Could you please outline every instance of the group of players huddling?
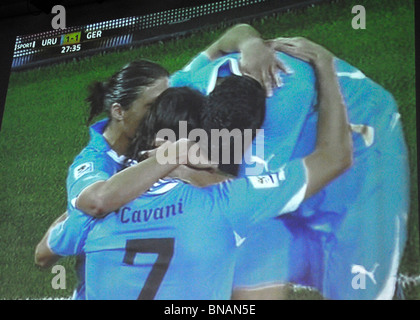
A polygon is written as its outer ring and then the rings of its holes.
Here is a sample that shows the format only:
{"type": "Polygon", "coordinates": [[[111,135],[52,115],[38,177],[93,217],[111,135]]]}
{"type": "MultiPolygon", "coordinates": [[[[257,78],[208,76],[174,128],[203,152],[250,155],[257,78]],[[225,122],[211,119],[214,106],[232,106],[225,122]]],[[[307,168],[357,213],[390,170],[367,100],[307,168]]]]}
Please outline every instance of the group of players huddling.
{"type": "Polygon", "coordinates": [[[240,24],[230,29],[219,39],[198,55],[183,69],[171,75],[159,64],[142,60],[129,63],[107,81],[92,84],[88,98],[91,108],[90,120],[106,110],[108,118],[91,125],[89,143],[75,159],[68,172],[67,184],[68,210],[54,222],[36,248],[35,261],[39,266],[50,267],[62,256],[76,255],[79,280],[73,299],[286,299],[290,283],[316,288],[326,299],[391,299],[394,293],[399,262],[404,247],[408,202],[408,174],[407,153],[396,104],[392,96],[357,69],[336,57],[327,49],[304,38],[280,38],[265,40],[250,25],[240,24]],[[253,129],[252,144],[239,148],[241,163],[234,162],[234,137],[218,143],[204,139],[191,140],[191,135],[197,128],[208,134],[215,129],[238,130],[243,139],[246,130],[253,129]],[[171,140],[156,139],[157,132],[169,129],[178,136],[171,140]],[[355,287],[355,277],[369,272],[374,276],[355,287]],[[192,149],[203,158],[219,161],[191,161],[192,149]],[[179,136],[179,122],[187,122],[187,136],[179,136]],[[221,160],[224,151],[230,155],[230,163],[221,160]],[[161,155],[172,161],[161,162],[161,155]]]}

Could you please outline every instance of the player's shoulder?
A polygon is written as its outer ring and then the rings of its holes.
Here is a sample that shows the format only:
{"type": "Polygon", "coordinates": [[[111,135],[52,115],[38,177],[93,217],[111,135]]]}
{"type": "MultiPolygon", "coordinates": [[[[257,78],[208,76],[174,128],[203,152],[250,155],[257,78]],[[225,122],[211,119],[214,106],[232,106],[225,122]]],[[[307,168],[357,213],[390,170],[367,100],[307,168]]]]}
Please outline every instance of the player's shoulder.
{"type": "Polygon", "coordinates": [[[69,172],[73,172],[74,170],[87,169],[91,170],[99,164],[102,166],[109,161],[104,153],[101,153],[96,150],[87,147],[82,150],[75,158],[73,162],[70,166],[69,168],[69,172]]]}
{"type": "Polygon", "coordinates": [[[119,162],[112,158],[105,152],[98,151],[96,148],[86,147],[74,160],[70,166],[68,172],[67,180],[69,184],[70,183],[77,181],[82,177],[87,178],[85,177],[99,176],[103,179],[106,179],[119,171],[124,168],[124,164],[122,160],[119,162]]]}
{"type": "Polygon", "coordinates": [[[76,156],[71,166],[74,167],[81,164],[81,163],[88,162],[107,164],[112,164],[113,162],[121,164],[125,163],[124,162],[124,157],[119,157],[116,153],[111,150],[106,151],[104,150],[100,150],[90,145],[88,145],[76,156]],[[112,151],[115,154],[111,154],[112,151]]]}

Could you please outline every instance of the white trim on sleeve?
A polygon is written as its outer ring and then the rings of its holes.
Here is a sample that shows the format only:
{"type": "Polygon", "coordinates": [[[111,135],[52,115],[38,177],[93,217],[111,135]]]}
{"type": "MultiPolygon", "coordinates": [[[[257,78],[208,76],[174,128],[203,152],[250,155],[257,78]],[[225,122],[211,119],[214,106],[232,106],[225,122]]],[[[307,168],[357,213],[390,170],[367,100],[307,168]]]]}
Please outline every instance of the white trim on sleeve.
{"type": "Polygon", "coordinates": [[[306,166],[305,161],[302,160],[301,162],[305,172],[305,182],[303,186],[301,188],[289,201],[283,208],[279,213],[279,215],[290,212],[295,211],[300,205],[304,199],[306,192],[308,184],[308,170],[306,166]]]}
{"type": "Polygon", "coordinates": [[[283,208],[279,213],[279,215],[286,213],[295,211],[299,206],[303,200],[306,192],[307,187],[307,183],[305,183],[302,187],[289,201],[283,208]]]}

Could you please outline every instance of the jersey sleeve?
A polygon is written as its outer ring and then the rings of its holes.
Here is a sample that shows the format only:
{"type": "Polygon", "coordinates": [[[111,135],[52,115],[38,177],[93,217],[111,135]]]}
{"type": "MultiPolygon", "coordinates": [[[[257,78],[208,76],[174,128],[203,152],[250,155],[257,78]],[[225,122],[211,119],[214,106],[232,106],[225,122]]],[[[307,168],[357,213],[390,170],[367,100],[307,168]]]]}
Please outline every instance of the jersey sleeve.
{"type": "Polygon", "coordinates": [[[259,176],[250,176],[229,181],[217,186],[213,186],[214,199],[216,206],[226,217],[231,223],[234,230],[241,234],[245,234],[248,228],[256,223],[268,218],[272,218],[283,214],[295,211],[299,206],[303,200],[306,192],[307,184],[307,170],[302,159],[297,159],[288,163],[275,173],[259,176]]]}
{"type": "Polygon", "coordinates": [[[75,207],[75,200],[84,189],[96,182],[106,180],[116,173],[115,166],[113,166],[110,160],[102,156],[96,155],[91,157],[87,156],[75,160],[69,170],[67,181],[67,190],[68,200],[73,207],[75,207]]]}
{"type": "Polygon", "coordinates": [[[90,217],[81,213],[73,212],[64,220],[51,229],[47,242],[49,248],[56,254],[62,256],[77,255],[82,253],[86,237],[93,219],[90,217]]]}

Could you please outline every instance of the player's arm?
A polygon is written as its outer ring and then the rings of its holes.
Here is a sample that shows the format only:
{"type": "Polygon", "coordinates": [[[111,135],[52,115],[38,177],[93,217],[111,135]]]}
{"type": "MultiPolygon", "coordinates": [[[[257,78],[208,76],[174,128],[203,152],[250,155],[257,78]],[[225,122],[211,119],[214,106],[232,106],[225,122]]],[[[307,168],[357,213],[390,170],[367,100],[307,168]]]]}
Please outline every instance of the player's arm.
{"type": "Polygon", "coordinates": [[[173,171],[167,176],[179,179],[198,187],[205,187],[223,182],[233,177],[217,170],[198,170],[193,166],[182,165],[173,171]]]}
{"type": "Polygon", "coordinates": [[[214,60],[227,54],[235,52],[241,52],[245,49],[252,44],[256,44],[258,46],[264,43],[260,36],[259,32],[249,25],[247,24],[239,24],[229,29],[217,40],[208,47],[205,52],[210,59],[214,60]]]}
{"type": "Polygon", "coordinates": [[[76,199],[75,207],[87,214],[98,218],[103,217],[107,214],[116,210],[125,204],[131,201],[148,190],[153,184],[161,178],[166,176],[179,164],[172,164],[160,165],[155,156],[127,168],[117,173],[106,180],[97,181],[84,189],[76,199]]]}
{"type": "Polygon", "coordinates": [[[260,220],[291,212],[297,209],[301,202],[317,192],[342,173],[352,165],[352,140],[347,118],[347,111],[341,94],[334,67],[334,56],[324,48],[305,39],[299,38],[295,39],[283,39],[279,41],[278,48],[287,53],[311,63],[314,67],[317,78],[319,106],[316,146],[314,151],[303,159],[297,159],[285,165],[279,172],[264,176],[239,179],[225,183],[219,188],[213,187],[211,192],[216,192],[215,200],[219,207],[224,211],[236,230],[240,230],[260,220]]]}
{"type": "Polygon", "coordinates": [[[68,217],[67,212],[66,212],[53,222],[41,240],[36,246],[34,258],[35,258],[35,264],[42,268],[47,268],[53,265],[59,260],[61,256],[56,254],[49,248],[48,244],[48,240],[51,230],[58,224],[63,221],[68,217]]]}
{"type": "Polygon", "coordinates": [[[251,76],[260,82],[266,89],[268,95],[271,95],[272,89],[280,85],[281,81],[277,71],[281,70],[287,72],[285,67],[275,54],[275,52],[271,47],[266,45],[258,32],[252,26],[245,24],[239,24],[229,29],[216,41],[208,47],[205,51],[210,60],[214,60],[229,53],[236,52],[241,52],[241,58],[240,65],[242,73],[251,76]]]}
{"type": "Polygon", "coordinates": [[[347,109],[345,105],[340,91],[340,87],[336,75],[333,54],[321,46],[303,38],[278,38],[272,47],[308,62],[314,67],[317,82],[319,111],[318,117],[316,146],[314,151],[304,159],[305,164],[308,172],[308,182],[305,199],[316,193],[331,181],[340,175],[352,165],[353,157],[353,149],[351,133],[348,120],[347,109]]]}
{"type": "Polygon", "coordinates": [[[168,142],[159,147],[159,150],[169,150],[171,147],[179,151],[170,153],[173,159],[164,164],[159,163],[157,155],[153,154],[147,159],[125,169],[117,173],[106,180],[101,180],[93,183],[84,189],[76,198],[75,203],[75,207],[87,214],[97,218],[103,217],[108,214],[118,209],[123,205],[133,200],[145,192],[156,182],[161,178],[165,177],[181,164],[186,163],[188,153],[185,148],[180,147],[182,141],[178,141],[173,143],[168,142]]]}

